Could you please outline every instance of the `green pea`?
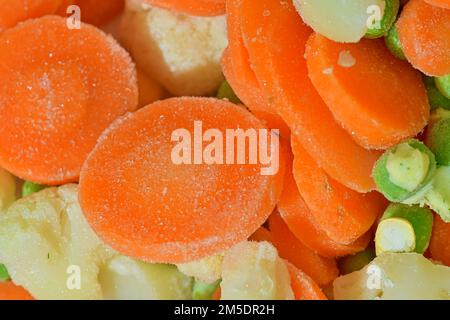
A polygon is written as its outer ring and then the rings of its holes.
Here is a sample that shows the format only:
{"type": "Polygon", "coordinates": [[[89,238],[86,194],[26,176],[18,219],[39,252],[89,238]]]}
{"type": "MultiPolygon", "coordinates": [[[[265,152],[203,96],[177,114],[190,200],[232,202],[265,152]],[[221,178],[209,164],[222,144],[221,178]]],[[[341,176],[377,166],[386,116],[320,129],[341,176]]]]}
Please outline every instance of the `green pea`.
{"type": "Polygon", "coordinates": [[[437,77],[435,78],[435,82],[436,86],[441,94],[448,99],[450,99],[450,75],[445,75],[447,76],[437,77]]]}
{"type": "Polygon", "coordinates": [[[22,197],[26,197],[32,194],[40,191],[46,188],[47,186],[39,184],[29,181],[25,181],[22,188],[22,197]]]}
{"type": "Polygon", "coordinates": [[[221,282],[221,280],[219,280],[211,284],[209,284],[196,280],[193,287],[193,300],[211,300],[214,294],[218,288],[221,282]]]}
{"type": "Polygon", "coordinates": [[[403,51],[403,49],[400,40],[398,36],[397,28],[394,24],[393,26],[385,37],[384,39],[387,47],[392,54],[399,59],[404,60],[406,60],[406,57],[403,51]]]}
{"type": "Polygon", "coordinates": [[[441,217],[446,223],[450,223],[450,166],[442,166],[437,169],[432,181],[432,186],[430,191],[426,194],[425,198],[425,202],[432,209],[441,216],[441,217]]]}
{"type": "Polygon", "coordinates": [[[241,101],[235,93],[231,86],[230,85],[227,81],[224,81],[221,85],[217,94],[217,98],[222,99],[226,99],[233,103],[237,104],[241,103],[241,101]]]}
{"type": "Polygon", "coordinates": [[[386,210],[381,220],[393,218],[402,218],[410,222],[414,230],[415,235],[416,239],[416,243],[414,251],[420,254],[424,253],[427,249],[429,245],[432,233],[433,225],[433,214],[431,210],[425,207],[421,207],[417,205],[391,204],[386,210]]]}
{"type": "Polygon", "coordinates": [[[345,275],[362,269],[372,261],[376,256],[374,248],[369,248],[365,250],[354,255],[347,256],[342,258],[338,260],[338,265],[341,275],[345,275]]]}
{"type": "Polygon", "coordinates": [[[444,96],[436,86],[436,85],[435,81],[433,77],[424,76],[424,81],[426,86],[429,102],[432,109],[442,108],[445,109],[450,110],[450,99],[444,96]]]}
{"type": "Polygon", "coordinates": [[[385,0],[385,4],[384,14],[381,21],[367,30],[365,37],[371,39],[379,38],[387,35],[389,31],[394,23],[396,21],[400,6],[400,0],[385,0]]]}
{"type": "Polygon", "coordinates": [[[389,200],[393,202],[400,202],[409,204],[418,203],[422,200],[436,170],[436,161],[434,155],[428,147],[421,142],[415,139],[401,143],[391,148],[384,153],[375,164],[373,171],[373,176],[378,190],[389,200]]]}
{"type": "Polygon", "coordinates": [[[8,272],[6,268],[3,264],[0,264],[0,282],[2,282],[10,280],[10,277],[8,272]]]}
{"type": "Polygon", "coordinates": [[[439,165],[450,166],[450,118],[445,118],[447,119],[442,119],[436,122],[429,127],[426,142],[429,147],[435,155],[436,160],[439,165]]]}

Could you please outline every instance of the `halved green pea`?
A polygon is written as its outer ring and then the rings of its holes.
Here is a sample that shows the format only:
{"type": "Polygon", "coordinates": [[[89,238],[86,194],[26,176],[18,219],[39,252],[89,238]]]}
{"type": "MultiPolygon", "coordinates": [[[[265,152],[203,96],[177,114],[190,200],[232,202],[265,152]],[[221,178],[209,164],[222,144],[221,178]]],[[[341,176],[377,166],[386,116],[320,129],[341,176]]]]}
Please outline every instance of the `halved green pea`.
{"type": "Polygon", "coordinates": [[[421,207],[417,205],[391,204],[386,210],[383,215],[381,220],[392,218],[402,218],[410,222],[414,230],[415,235],[416,239],[416,243],[414,251],[421,254],[425,252],[428,248],[432,233],[433,225],[433,214],[431,210],[425,207],[421,207]]]}
{"type": "Polygon", "coordinates": [[[362,269],[372,261],[376,256],[374,248],[367,248],[367,249],[354,255],[347,256],[342,258],[338,260],[338,265],[341,275],[345,275],[362,269]]]}
{"type": "Polygon", "coordinates": [[[437,169],[432,181],[432,185],[431,189],[427,194],[425,198],[425,203],[430,206],[430,208],[437,212],[445,222],[450,223],[450,166],[442,166],[437,169]]]}
{"type": "Polygon", "coordinates": [[[426,86],[429,102],[432,109],[441,108],[445,109],[450,110],[450,99],[444,96],[439,90],[436,86],[436,85],[435,81],[433,77],[424,76],[424,81],[426,86]]]}
{"type": "Polygon", "coordinates": [[[448,99],[450,99],[450,75],[445,75],[447,76],[437,77],[435,79],[435,83],[440,93],[448,99]]]}
{"type": "Polygon", "coordinates": [[[406,57],[403,51],[403,48],[399,39],[396,25],[394,24],[385,37],[385,43],[387,47],[392,54],[399,59],[404,60],[406,60],[406,57]]]}
{"type": "Polygon", "coordinates": [[[385,36],[389,31],[396,20],[399,11],[400,5],[400,0],[385,0],[385,7],[383,16],[381,21],[373,26],[367,30],[365,37],[371,39],[379,38],[385,36]]]}
{"type": "Polygon", "coordinates": [[[235,93],[231,86],[230,85],[227,81],[224,81],[221,85],[217,94],[217,98],[222,99],[226,99],[231,102],[237,104],[241,103],[241,101],[235,93]]]}
{"type": "Polygon", "coordinates": [[[219,280],[211,284],[209,284],[196,280],[193,287],[193,300],[211,300],[214,294],[218,288],[221,282],[221,280],[219,280]]]}
{"type": "Polygon", "coordinates": [[[0,282],[2,282],[10,280],[10,277],[8,272],[6,268],[3,264],[0,264],[0,282]]]}
{"type": "Polygon", "coordinates": [[[39,184],[29,181],[25,181],[22,187],[22,197],[26,197],[32,194],[40,191],[46,188],[47,188],[47,186],[39,184]]]}
{"type": "Polygon", "coordinates": [[[419,203],[425,194],[422,194],[430,183],[436,170],[436,162],[435,157],[431,150],[421,142],[415,139],[412,139],[395,146],[386,151],[379,159],[376,163],[373,170],[373,176],[378,189],[386,198],[393,202],[401,202],[409,204],[419,203]]]}
{"type": "Polygon", "coordinates": [[[427,138],[426,142],[428,146],[432,151],[435,155],[437,163],[444,166],[450,166],[450,118],[445,118],[447,119],[442,119],[430,125],[428,129],[427,138]]]}

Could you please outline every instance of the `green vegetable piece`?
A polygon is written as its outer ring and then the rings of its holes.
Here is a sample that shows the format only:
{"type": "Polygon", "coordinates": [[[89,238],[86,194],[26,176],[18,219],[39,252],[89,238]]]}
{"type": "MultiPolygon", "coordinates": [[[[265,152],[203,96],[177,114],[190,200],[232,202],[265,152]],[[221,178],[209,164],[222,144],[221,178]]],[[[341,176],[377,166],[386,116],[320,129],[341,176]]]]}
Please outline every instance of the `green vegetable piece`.
{"type": "Polygon", "coordinates": [[[446,118],[448,119],[443,119],[436,122],[431,125],[428,130],[426,143],[435,155],[437,163],[444,166],[450,166],[450,118],[446,118]]]}
{"type": "Polygon", "coordinates": [[[442,166],[437,169],[432,181],[432,186],[430,191],[426,195],[425,199],[425,203],[429,205],[431,209],[437,212],[446,223],[450,223],[450,166],[442,166]]]}
{"type": "Polygon", "coordinates": [[[425,207],[421,207],[417,205],[413,205],[411,206],[403,204],[391,204],[386,210],[381,220],[392,218],[402,218],[410,222],[414,230],[415,235],[416,239],[416,243],[414,251],[420,254],[424,253],[428,248],[432,233],[433,225],[433,214],[431,210],[425,207]]]}
{"type": "Polygon", "coordinates": [[[375,165],[373,171],[373,176],[378,190],[388,199],[393,202],[400,202],[408,204],[420,203],[423,198],[430,187],[432,178],[436,170],[436,162],[434,154],[421,142],[415,139],[398,144],[385,152],[379,159],[375,165]]]}
{"type": "Polygon", "coordinates": [[[40,191],[46,188],[47,188],[47,186],[39,184],[29,181],[25,181],[22,188],[22,197],[26,197],[32,194],[40,191]]]}
{"type": "Polygon", "coordinates": [[[8,272],[6,268],[3,264],[0,264],[0,282],[2,282],[10,280],[10,277],[8,272]]]}
{"type": "Polygon", "coordinates": [[[227,81],[224,81],[221,85],[217,94],[217,98],[222,99],[226,99],[233,103],[237,104],[241,103],[241,101],[235,93],[231,86],[230,85],[227,81]]]}
{"type": "Polygon", "coordinates": [[[221,280],[219,280],[211,284],[209,284],[196,280],[193,287],[193,300],[211,300],[214,294],[218,288],[221,282],[221,280]]]}
{"type": "Polygon", "coordinates": [[[399,11],[400,5],[400,0],[385,0],[385,4],[384,13],[381,21],[373,26],[367,30],[365,37],[371,39],[379,38],[385,36],[389,31],[396,20],[399,11]]]}
{"type": "Polygon", "coordinates": [[[392,54],[399,59],[404,60],[406,60],[406,57],[403,51],[403,48],[401,44],[400,40],[398,36],[397,28],[394,24],[393,26],[385,37],[385,43],[387,47],[392,54]]]}
{"type": "Polygon", "coordinates": [[[437,88],[442,95],[448,99],[450,99],[450,75],[445,75],[447,76],[437,77],[435,79],[435,83],[437,88]]]}
{"type": "Polygon", "coordinates": [[[365,250],[354,255],[347,256],[342,258],[338,260],[338,265],[341,275],[349,274],[353,272],[358,271],[365,267],[367,265],[376,257],[374,248],[369,248],[365,250]]]}
{"type": "Polygon", "coordinates": [[[444,96],[439,90],[436,86],[436,85],[435,81],[433,77],[424,76],[424,81],[426,86],[429,102],[432,109],[442,108],[445,109],[450,110],[450,99],[444,96]]]}

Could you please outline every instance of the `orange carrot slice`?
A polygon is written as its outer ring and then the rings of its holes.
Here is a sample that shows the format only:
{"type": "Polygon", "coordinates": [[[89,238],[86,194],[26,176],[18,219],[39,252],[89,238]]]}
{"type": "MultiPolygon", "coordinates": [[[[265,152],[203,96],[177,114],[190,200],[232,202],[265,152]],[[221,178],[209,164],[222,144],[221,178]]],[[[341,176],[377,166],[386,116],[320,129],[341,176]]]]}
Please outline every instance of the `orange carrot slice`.
{"type": "Polygon", "coordinates": [[[295,296],[295,300],[328,300],[324,294],[319,286],[308,276],[292,264],[290,262],[286,261],[291,281],[291,286],[295,296]]]}
{"type": "Polygon", "coordinates": [[[274,245],[278,250],[280,257],[286,259],[309,276],[320,286],[325,286],[332,282],[338,275],[338,271],[335,259],[324,258],[320,256],[306,246],[293,235],[279,214],[277,213],[270,216],[269,221],[269,226],[272,236],[274,245]]]}
{"type": "Polygon", "coordinates": [[[363,40],[355,44],[336,43],[318,34],[313,34],[307,44],[307,63],[310,77],[315,87],[332,112],[336,119],[353,137],[363,148],[376,149],[386,149],[405,139],[413,137],[423,130],[428,121],[430,109],[427,96],[427,92],[420,73],[412,68],[409,64],[394,57],[386,47],[383,40],[363,40]]]}
{"type": "Polygon", "coordinates": [[[0,282],[0,301],[5,300],[34,300],[34,298],[23,288],[19,286],[16,286],[13,282],[9,281],[7,282],[0,282]]]}
{"type": "Polygon", "coordinates": [[[313,214],[308,207],[298,191],[292,172],[291,168],[287,168],[282,196],[277,206],[281,216],[293,234],[304,244],[322,256],[332,258],[354,254],[365,249],[371,239],[372,233],[368,232],[349,245],[341,244],[333,240],[319,227],[314,219],[313,214]]]}
{"type": "Polygon", "coordinates": [[[123,11],[124,7],[124,0],[76,0],[74,4],[79,6],[81,10],[81,17],[82,21],[98,26],[102,25],[108,22],[113,19],[117,16],[123,11]]]}
{"type": "MultiPolygon", "coordinates": [[[[261,169],[266,166],[259,163],[249,165],[248,148],[245,164],[207,164],[199,156],[209,149],[213,153],[209,143],[204,143],[204,152],[193,150],[188,146],[184,152],[176,151],[175,147],[179,146],[177,133],[187,142],[190,137],[194,137],[191,146],[201,147],[201,130],[206,134],[210,128],[220,132],[211,140],[224,141],[227,129],[264,129],[264,125],[247,110],[224,100],[203,98],[174,98],[157,102],[115,122],[105,133],[83,167],[80,182],[80,202],[90,224],[103,240],[119,252],[148,261],[167,263],[182,263],[202,258],[219,252],[249,238],[266,220],[273,210],[281,195],[284,173],[284,152],[280,152],[280,169],[277,175],[262,175],[261,169]],[[201,121],[203,131],[198,127],[194,130],[194,121],[201,121]],[[184,156],[185,164],[175,164],[184,156]]],[[[215,151],[220,152],[220,145],[215,151]]],[[[220,162],[219,155],[215,160],[220,162]]]]}
{"type": "Polygon", "coordinates": [[[68,30],[64,17],[48,16],[41,18],[27,21],[13,28],[7,30],[0,35],[0,118],[0,165],[21,178],[48,185],[57,185],[78,180],[81,167],[88,154],[95,145],[97,139],[106,127],[118,117],[136,108],[138,97],[135,68],[127,52],[120,47],[112,38],[92,26],[84,25],[78,30],[68,30]]]}
{"type": "Polygon", "coordinates": [[[450,10],[431,5],[422,0],[410,0],[403,10],[397,23],[397,31],[405,54],[408,60],[413,66],[429,76],[442,76],[450,74],[450,10]]]}
{"type": "Polygon", "coordinates": [[[439,215],[435,214],[432,237],[430,243],[429,250],[431,258],[444,264],[450,267],[450,245],[449,247],[450,239],[450,223],[446,223],[441,219],[439,215]]]}
{"type": "Polygon", "coordinates": [[[225,0],[144,0],[148,3],[155,6],[196,16],[216,16],[225,14],[225,0]]]}
{"type": "Polygon", "coordinates": [[[256,230],[250,238],[251,241],[255,241],[260,242],[266,241],[272,243],[273,243],[272,235],[268,229],[262,226],[257,230],[256,230]]]}
{"type": "Polygon", "coordinates": [[[345,130],[336,123],[330,111],[314,88],[308,76],[306,64],[304,57],[306,43],[311,31],[301,20],[292,3],[288,1],[269,0],[265,1],[253,0],[242,0],[241,13],[241,22],[245,41],[255,73],[268,100],[275,104],[277,111],[290,127],[292,132],[325,171],[335,179],[352,189],[362,192],[367,192],[375,189],[375,185],[371,175],[372,168],[380,153],[366,150],[359,146],[345,130]]]}
{"type": "Polygon", "coordinates": [[[74,4],[75,2],[75,0],[60,0],[60,4],[56,12],[56,14],[66,17],[68,15],[67,11],[68,7],[74,4]]]}
{"type": "Polygon", "coordinates": [[[375,192],[364,194],[358,193],[344,186],[327,175],[312,159],[298,141],[296,137],[292,137],[291,141],[294,154],[294,158],[293,171],[298,190],[305,201],[319,227],[334,241],[343,244],[350,245],[369,231],[375,221],[383,212],[388,202],[379,193],[375,192]]]}
{"type": "Polygon", "coordinates": [[[14,26],[18,23],[26,20],[32,18],[36,18],[44,15],[49,14],[55,13],[58,8],[60,4],[61,0],[0,0],[0,32],[6,29],[14,26]]]}
{"type": "Polygon", "coordinates": [[[450,0],[424,0],[428,3],[434,6],[436,6],[447,9],[450,9],[450,0]]]}

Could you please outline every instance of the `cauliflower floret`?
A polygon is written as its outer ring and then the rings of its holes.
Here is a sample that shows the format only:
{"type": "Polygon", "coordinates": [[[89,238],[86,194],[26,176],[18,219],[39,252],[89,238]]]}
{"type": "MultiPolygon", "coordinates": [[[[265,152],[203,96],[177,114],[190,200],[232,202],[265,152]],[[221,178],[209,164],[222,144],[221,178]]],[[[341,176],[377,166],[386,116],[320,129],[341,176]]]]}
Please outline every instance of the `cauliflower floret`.
{"type": "Polygon", "coordinates": [[[292,300],[294,297],[290,281],[290,276],[286,264],[278,255],[277,251],[272,245],[267,242],[243,242],[231,248],[225,255],[223,262],[222,269],[221,296],[223,300],[292,300]]]}
{"type": "Polygon", "coordinates": [[[194,277],[202,282],[206,283],[211,284],[222,278],[221,277],[222,269],[222,263],[224,254],[218,254],[211,256],[198,260],[187,263],[179,264],[177,266],[180,271],[185,274],[189,276],[194,277]]]}
{"type": "Polygon", "coordinates": [[[0,168],[0,213],[5,210],[12,204],[15,199],[16,195],[16,183],[15,179],[11,174],[4,170],[0,168]]]}
{"type": "Polygon", "coordinates": [[[222,16],[216,17],[195,17],[154,7],[144,3],[140,0],[128,0],[125,12],[122,17],[121,25],[119,30],[121,42],[130,52],[137,64],[142,70],[162,84],[171,93],[175,95],[204,96],[215,92],[223,80],[220,61],[223,52],[227,45],[226,18],[222,16]]]}
{"type": "Polygon", "coordinates": [[[442,265],[436,265],[421,255],[414,253],[385,253],[374,260],[362,270],[338,278],[333,282],[335,300],[369,300],[373,299],[392,300],[450,300],[450,268],[442,265]]]}

